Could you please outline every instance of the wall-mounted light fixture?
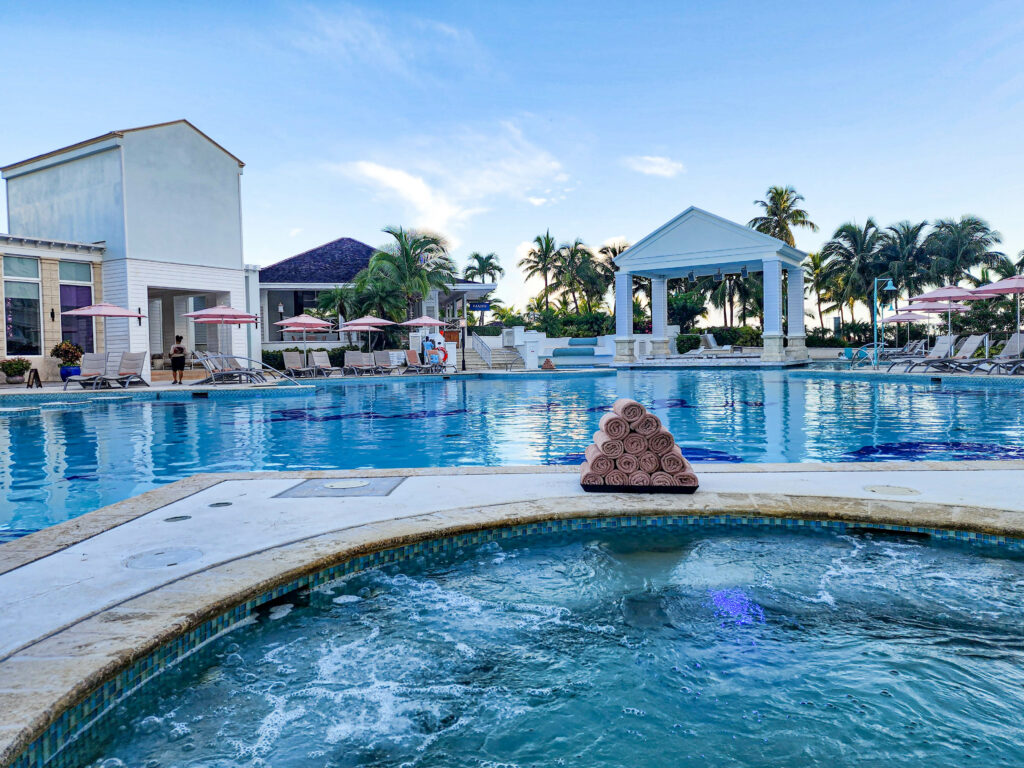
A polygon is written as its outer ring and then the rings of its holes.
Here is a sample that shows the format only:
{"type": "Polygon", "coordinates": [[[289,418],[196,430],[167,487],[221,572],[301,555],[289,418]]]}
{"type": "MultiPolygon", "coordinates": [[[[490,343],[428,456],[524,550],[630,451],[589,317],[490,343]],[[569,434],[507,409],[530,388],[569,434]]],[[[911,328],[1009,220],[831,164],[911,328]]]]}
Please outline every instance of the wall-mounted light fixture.
{"type": "Polygon", "coordinates": [[[50,313],[51,322],[55,321],[56,319],[56,315],[55,311],[52,307],[50,313]]]}
{"type": "Polygon", "coordinates": [[[140,315],[137,320],[139,328],[142,324],[142,316],[141,307],[137,307],[137,313],[140,315]]]}

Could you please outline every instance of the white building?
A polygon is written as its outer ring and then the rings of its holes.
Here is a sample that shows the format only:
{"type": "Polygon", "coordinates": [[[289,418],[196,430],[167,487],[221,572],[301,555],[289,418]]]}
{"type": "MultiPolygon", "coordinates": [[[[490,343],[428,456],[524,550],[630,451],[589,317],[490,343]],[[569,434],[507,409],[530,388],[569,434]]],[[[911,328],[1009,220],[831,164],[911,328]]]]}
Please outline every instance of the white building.
{"type": "MultiPolygon", "coordinates": [[[[256,273],[243,266],[240,187],[243,162],[185,120],[113,132],[0,168],[7,187],[7,216],[10,235],[0,243],[0,252],[7,257],[19,255],[10,241],[46,243],[55,244],[58,261],[101,261],[101,270],[91,276],[92,302],[104,301],[139,311],[148,316],[141,320],[106,320],[103,334],[97,329],[93,343],[96,351],[108,350],[167,352],[176,333],[185,336],[188,348],[229,351],[251,357],[259,355],[257,336],[244,327],[197,326],[181,316],[188,311],[223,303],[240,309],[254,304],[256,273]]],[[[44,299],[38,307],[43,328],[59,320],[59,312],[70,307],[50,307],[44,299]],[[50,309],[55,309],[56,320],[49,320],[50,309]]],[[[45,296],[48,288],[44,269],[34,278],[4,279],[4,283],[37,279],[45,296]]],[[[27,262],[10,261],[20,273],[34,273],[27,262]]],[[[20,284],[10,289],[20,297],[33,291],[20,284]]],[[[5,337],[20,336],[22,330],[5,328],[5,337]]],[[[21,314],[31,320],[31,310],[23,308],[21,314]]]]}

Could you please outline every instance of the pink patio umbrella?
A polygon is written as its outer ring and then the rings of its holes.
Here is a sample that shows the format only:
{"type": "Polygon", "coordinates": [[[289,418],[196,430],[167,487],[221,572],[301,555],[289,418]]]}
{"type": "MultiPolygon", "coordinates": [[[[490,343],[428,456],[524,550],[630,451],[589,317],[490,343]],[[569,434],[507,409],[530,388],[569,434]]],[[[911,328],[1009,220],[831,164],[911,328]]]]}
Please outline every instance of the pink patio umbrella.
{"type": "MultiPolygon", "coordinates": [[[[1016,331],[1019,332],[1021,327],[1020,313],[1021,309],[1020,295],[1024,292],[1024,275],[1015,275],[981,287],[977,289],[976,293],[988,297],[994,297],[998,295],[1016,295],[1016,331]]],[[[1018,356],[1022,350],[1018,348],[1017,352],[1018,356]]],[[[1018,336],[1018,347],[1021,345],[1018,336]]]]}
{"type": "Polygon", "coordinates": [[[393,321],[379,318],[368,315],[357,319],[346,321],[342,326],[357,325],[367,326],[365,325],[381,326],[396,325],[393,321]]]}
{"type": "MultiPolygon", "coordinates": [[[[98,303],[93,305],[78,308],[61,312],[62,317],[63,316],[114,318],[130,318],[141,319],[147,316],[146,315],[108,303],[98,303]]],[[[106,340],[107,330],[104,326],[104,348],[107,349],[106,340]]]]}
{"type": "Polygon", "coordinates": [[[409,327],[439,327],[448,325],[445,321],[439,320],[426,315],[419,316],[420,317],[400,323],[397,325],[409,327]]]}
{"type": "MultiPolygon", "coordinates": [[[[897,323],[896,338],[896,346],[899,347],[899,324],[904,322],[908,323],[926,321],[928,318],[923,315],[915,314],[911,312],[902,312],[883,319],[879,322],[886,324],[893,323],[897,323]]],[[[909,330],[908,328],[908,344],[909,342],[909,330]]]]}
{"type": "Polygon", "coordinates": [[[347,323],[342,326],[342,330],[349,332],[353,332],[358,333],[363,332],[367,332],[367,337],[368,351],[370,347],[369,338],[370,332],[383,330],[382,329],[366,323],[360,324],[352,323],[347,323]]]}
{"type": "Polygon", "coordinates": [[[182,316],[199,321],[216,324],[230,324],[255,323],[258,319],[256,315],[224,305],[219,305],[187,313],[182,316]]]}
{"type": "Polygon", "coordinates": [[[290,318],[283,319],[274,323],[276,326],[285,326],[284,330],[292,332],[302,332],[303,336],[304,354],[303,358],[304,364],[308,364],[305,359],[308,357],[308,344],[306,340],[306,335],[307,331],[325,331],[332,327],[332,322],[320,319],[307,314],[301,314],[290,318]]]}

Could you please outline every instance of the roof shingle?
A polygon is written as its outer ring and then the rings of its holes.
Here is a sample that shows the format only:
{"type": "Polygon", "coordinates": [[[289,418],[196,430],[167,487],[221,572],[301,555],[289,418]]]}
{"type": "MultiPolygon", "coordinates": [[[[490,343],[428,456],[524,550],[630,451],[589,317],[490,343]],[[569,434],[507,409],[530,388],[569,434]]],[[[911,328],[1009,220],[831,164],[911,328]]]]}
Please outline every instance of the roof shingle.
{"type": "Polygon", "coordinates": [[[260,283],[323,283],[333,285],[351,282],[357,273],[366,267],[376,249],[352,238],[341,238],[260,269],[260,283]]]}

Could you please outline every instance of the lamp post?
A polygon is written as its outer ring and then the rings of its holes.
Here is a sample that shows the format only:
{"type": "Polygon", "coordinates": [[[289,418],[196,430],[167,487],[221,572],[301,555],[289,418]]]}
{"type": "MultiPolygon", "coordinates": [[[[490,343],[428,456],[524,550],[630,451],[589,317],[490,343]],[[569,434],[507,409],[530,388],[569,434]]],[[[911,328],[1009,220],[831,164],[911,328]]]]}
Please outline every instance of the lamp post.
{"type": "Polygon", "coordinates": [[[884,291],[896,291],[897,289],[890,278],[874,278],[873,283],[872,322],[873,330],[873,368],[878,369],[878,325],[877,320],[878,298],[878,283],[881,281],[886,281],[886,285],[882,287],[884,291]]]}

